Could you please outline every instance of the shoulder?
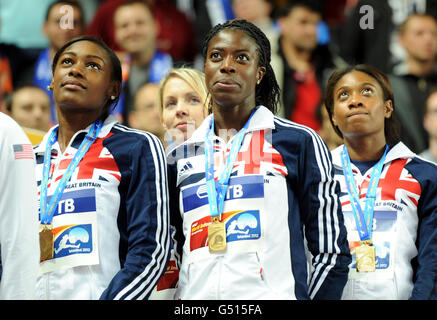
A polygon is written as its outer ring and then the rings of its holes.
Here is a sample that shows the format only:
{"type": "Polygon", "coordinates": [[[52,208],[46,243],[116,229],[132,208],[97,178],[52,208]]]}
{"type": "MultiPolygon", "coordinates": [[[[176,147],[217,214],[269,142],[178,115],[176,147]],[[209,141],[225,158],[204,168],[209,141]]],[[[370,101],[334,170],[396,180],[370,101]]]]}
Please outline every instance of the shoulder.
{"type": "Polygon", "coordinates": [[[300,149],[305,148],[309,146],[314,147],[317,152],[327,152],[327,149],[325,143],[316,131],[304,125],[298,124],[294,122],[275,116],[274,119],[275,128],[273,131],[272,136],[273,143],[277,143],[284,144],[289,146],[294,145],[300,149]]]}
{"type": "Polygon", "coordinates": [[[27,139],[23,130],[18,124],[18,123],[9,116],[5,114],[0,112],[0,137],[3,141],[5,140],[16,141],[20,141],[21,143],[28,142],[28,139],[27,139]]]}
{"type": "Polygon", "coordinates": [[[157,147],[162,146],[162,144],[158,137],[149,132],[144,131],[130,128],[126,126],[117,123],[113,126],[111,130],[111,134],[108,142],[116,141],[118,146],[128,149],[134,149],[142,145],[148,145],[151,147],[157,147]]]}

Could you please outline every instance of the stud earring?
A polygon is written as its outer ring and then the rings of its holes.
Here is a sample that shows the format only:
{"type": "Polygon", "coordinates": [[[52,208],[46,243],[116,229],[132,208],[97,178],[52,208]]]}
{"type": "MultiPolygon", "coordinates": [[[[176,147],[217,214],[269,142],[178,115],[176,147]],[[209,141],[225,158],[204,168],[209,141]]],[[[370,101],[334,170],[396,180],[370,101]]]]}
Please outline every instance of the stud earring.
{"type": "Polygon", "coordinates": [[[115,96],[112,95],[110,98],[111,100],[115,100],[115,96]]]}

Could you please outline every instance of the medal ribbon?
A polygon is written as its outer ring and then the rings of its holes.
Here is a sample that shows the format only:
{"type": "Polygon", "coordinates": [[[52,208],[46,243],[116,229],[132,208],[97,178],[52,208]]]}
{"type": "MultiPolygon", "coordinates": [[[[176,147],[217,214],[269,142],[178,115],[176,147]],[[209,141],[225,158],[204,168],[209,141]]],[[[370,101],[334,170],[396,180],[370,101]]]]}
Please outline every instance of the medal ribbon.
{"type": "Polygon", "coordinates": [[[343,172],[345,178],[349,196],[351,200],[351,204],[357,228],[361,241],[368,240],[372,238],[374,206],[375,202],[378,183],[381,175],[384,162],[388,149],[388,145],[386,145],[385,151],[382,157],[374,167],[372,171],[371,177],[367,191],[364,212],[361,207],[358,193],[353,174],[349,154],[345,145],[341,153],[343,172]]]}
{"type": "Polygon", "coordinates": [[[232,169],[240,148],[249,123],[257,108],[254,108],[249,118],[244,126],[236,135],[231,145],[231,148],[223,171],[216,186],[214,178],[214,151],[213,147],[214,143],[214,116],[211,117],[210,127],[205,138],[205,164],[206,168],[205,173],[208,199],[212,220],[219,219],[223,211],[224,202],[232,169]]]}
{"type": "Polygon", "coordinates": [[[100,131],[103,126],[103,122],[100,120],[96,120],[90,129],[79,147],[79,148],[58,184],[49,204],[47,206],[47,194],[51,157],[51,150],[58,137],[58,131],[59,127],[56,127],[52,132],[47,143],[44,156],[43,174],[41,183],[40,200],[40,215],[41,223],[46,225],[51,224],[54,214],[56,208],[67,183],[79,163],[97,137],[100,131]]]}

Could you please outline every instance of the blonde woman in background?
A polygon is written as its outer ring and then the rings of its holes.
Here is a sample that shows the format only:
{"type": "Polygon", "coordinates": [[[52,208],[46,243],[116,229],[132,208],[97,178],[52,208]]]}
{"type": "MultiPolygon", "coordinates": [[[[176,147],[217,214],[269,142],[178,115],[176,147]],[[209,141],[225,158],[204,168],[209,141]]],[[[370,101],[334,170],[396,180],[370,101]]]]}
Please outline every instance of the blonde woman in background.
{"type": "Polygon", "coordinates": [[[199,126],[208,114],[209,98],[207,89],[205,83],[205,77],[204,73],[196,69],[185,67],[173,68],[166,77],[161,80],[159,88],[159,111],[162,123],[166,131],[166,142],[168,145],[173,143],[180,144],[190,137],[199,126]]]}
{"type": "MultiPolygon", "coordinates": [[[[204,73],[196,69],[185,67],[173,68],[166,77],[162,79],[159,85],[158,110],[162,125],[166,131],[164,140],[167,145],[180,144],[187,140],[200,125],[208,114],[209,98],[205,82],[205,77],[204,73]]],[[[179,268],[176,263],[172,244],[171,249],[171,256],[165,273],[161,278],[152,293],[151,299],[173,299],[179,277],[179,268]]]]}

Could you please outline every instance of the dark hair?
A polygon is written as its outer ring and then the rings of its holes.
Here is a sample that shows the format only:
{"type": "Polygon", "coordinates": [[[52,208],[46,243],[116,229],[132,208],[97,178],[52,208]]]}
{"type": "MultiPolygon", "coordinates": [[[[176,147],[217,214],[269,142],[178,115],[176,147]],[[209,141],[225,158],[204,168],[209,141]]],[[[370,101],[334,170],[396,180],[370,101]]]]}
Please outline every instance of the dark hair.
{"type": "Polygon", "coordinates": [[[392,100],[393,111],[390,118],[385,118],[384,123],[384,133],[387,144],[391,147],[400,141],[399,126],[396,116],[395,100],[391,84],[386,74],[374,67],[369,65],[359,64],[361,65],[348,66],[335,70],[331,75],[327,83],[325,94],[324,103],[335,132],[343,139],[342,133],[337,126],[335,126],[332,119],[334,106],[334,89],[339,80],[345,75],[353,71],[357,71],[365,73],[375,79],[382,89],[384,101],[392,100]]]}
{"type": "MultiPolygon", "coordinates": [[[[110,60],[112,69],[111,70],[111,81],[119,82],[121,87],[122,79],[122,73],[121,64],[119,59],[115,53],[102,41],[93,37],[89,36],[81,36],[73,39],[64,44],[56,53],[53,59],[52,66],[52,74],[54,74],[58,61],[62,53],[69,47],[76,42],[85,41],[93,42],[105,50],[110,60]]],[[[112,104],[114,109],[119,99],[119,95],[114,101],[108,100],[108,102],[102,115],[104,119],[108,114],[112,104]]]]}
{"type": "Polygon", "coordinates": [[[49,16],[51,11],[55,5],[62,4],[68,5],[72,6],[76,8],[80,11],[81,15],[81,17],[80,22],[83,27],[85,26],[85,21],[84,12],[82,7],[78,1],[72,0],[57,0],[50,4],[46,10],[45,21],[48,21],[49,16]]]}
{"type": "Polygon", "coordinates": [[[292,0],[294,1],[290,1],[281,7],[278,8],[276,17],[281,17],[288,16],[292,10],[293,11],[296,8],[301,7],[305,8],[313,12],[318,13],[322,15],[323,10],[323,6],[322,1],[318,0],[292,0]]]}
{"type": "Polygon", "coordinates": [[[228,29],[234,29],[241,30],[254,40],[257,45],[258,57],[258,67],[266,67],[266,72],[261,81],[256,87],[255,97],[256,105],[264,105],[275,114],[276,108],[279,100],[280,90],[273,70],[270,64],[271,58],[271,48],[269,40],[263,32],[255,25],[245,20],[231,20],[222,24],[218,24],[209,31],[204,40],[203,45],[202,52],[204,60],[206,61],[206,59],[209,43],[213,37],[223,30],[228,29]]]}

